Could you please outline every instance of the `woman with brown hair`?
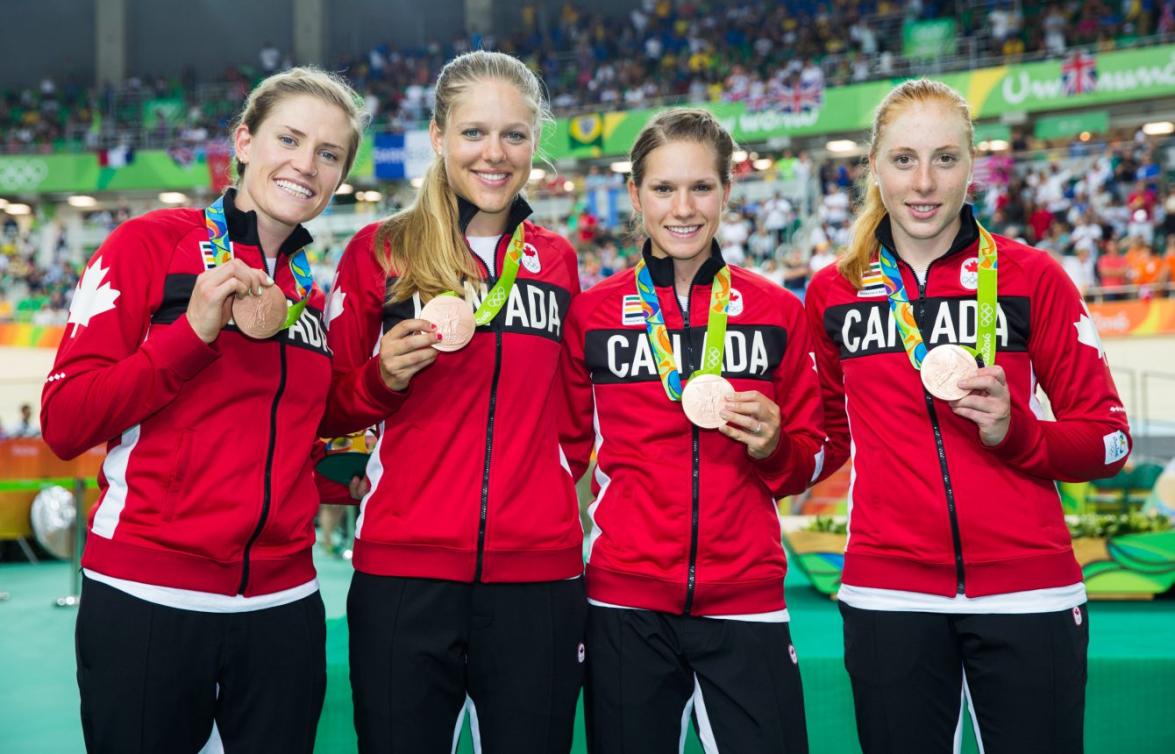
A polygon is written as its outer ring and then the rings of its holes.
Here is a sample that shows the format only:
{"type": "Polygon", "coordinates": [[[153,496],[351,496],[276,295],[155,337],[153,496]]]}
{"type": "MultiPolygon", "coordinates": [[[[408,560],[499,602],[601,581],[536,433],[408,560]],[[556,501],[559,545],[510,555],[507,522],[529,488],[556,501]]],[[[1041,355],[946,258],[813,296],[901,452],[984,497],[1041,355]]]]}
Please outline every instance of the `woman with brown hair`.
{"type": "Polygon", "coordinates": [[[381,432],[365,474],[369,489],[361,500],[353,559],[356,570],[347,603],[356,727],[361,751],[448,751],[467,711],[480,746],[491,752],[567,752],[582,675],[584,615],[582,537],[575,492],[558,444],[553,387],[566,310],[579,289],[575,256],[566,240],[526,219],[532,212],[520,193],[529,179],[546,111],[540,82],[523,63],[505,54],[479,51],[458,56],[439,75],[430,132],[436,156],[411,207],[356,234],[340,262],[330,317],[329,343],[334,354],[335,383],[322,434],[335,437],[378,423],[381,432]]]}
{"type": "Polygon", "coordinates": [[[603,281],[575,301],[568,319],[561,379],[567,409],[562,444],[573,472],[583,474],[593,449],[596,453],[587,580],[589,607],[585,708],[589,749],[595,753],[677,751],[691,716],[707,751],[806,753],[807,741],[801,681],[784,595],[785,561],[775,499],[804,490],[820,468],[822,439],[818,388],[802,306],[795,296],[759,275],[727,263],[715,239],[730,192],[733,139],[711,114],[693,108],[661,112],[642,130],[631,151],[630,199],[648,239],[636,268],[603,281]]]}

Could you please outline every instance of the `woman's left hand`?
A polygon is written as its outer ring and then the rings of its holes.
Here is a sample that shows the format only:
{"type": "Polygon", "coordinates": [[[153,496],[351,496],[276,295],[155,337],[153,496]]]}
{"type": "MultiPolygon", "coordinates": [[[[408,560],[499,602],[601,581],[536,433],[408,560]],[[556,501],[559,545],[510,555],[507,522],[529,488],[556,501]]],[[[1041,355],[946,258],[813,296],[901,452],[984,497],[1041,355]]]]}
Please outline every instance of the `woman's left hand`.
{"type": "Polygon", "coordinates": [[[780,430],[780,410],[776,404],[758,391],[735,392],[725,404],[726,408],[719,415],[728,423],[719,427],[719,431],[729,437],[746,445],[748,455],[756,459],[762,459],[771,455],[778,445],[780,430]]]}
{"type": "Polygon", "coordinates": [[[1011,406],[1010,393],[1007,386],[1005,373],[1001,366],[992,366],[979,369],[974,375],[959,381],[958,386],[970,392],[962,398],[950,402],[951,409],[958,415],[974,422],[978,425],[981,442],[987,446],[995,446],[1003,441],[1009,429],[1011,406]]]}

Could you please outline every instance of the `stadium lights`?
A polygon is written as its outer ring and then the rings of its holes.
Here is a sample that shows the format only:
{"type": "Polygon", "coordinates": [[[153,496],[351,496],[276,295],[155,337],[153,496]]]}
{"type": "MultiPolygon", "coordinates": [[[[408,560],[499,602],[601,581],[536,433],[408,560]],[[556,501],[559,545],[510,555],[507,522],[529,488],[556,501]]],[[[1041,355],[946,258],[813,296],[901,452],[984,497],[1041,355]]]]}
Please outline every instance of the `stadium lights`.
{"type": "Polygon", "coordinates": [[[414,188],[419,188],[423,186],[424,181],[423,177],[417,177],[410,180],[410,185],[414,188]]]}
{"type": "Polygon", "coordinates": [[[163,192],[158,195],[158,199],[161,203],[175,205],[187,203],[188,198],[185,194],[178,192],[163,192]]]}
{"type": "Polygon", "coordinates": [[[68,197],[67,202],[70,206],[81,209],[93,208],[98,203],[94,197],[86,195],[76,195],[68,197]]]}
{"type": "Polygon", "coordinates": [[[625,174],[631,173],[632,165],[631,161],[619,161],[611,163],[610,167],[611,171],[618,173],[625,174]]]}
{"type": "Polygon", "coordinates": [[[1089,131],[1084,131],[1079,134],[1078,138],[1082,142],[1089,142],[1092,136],[1089,131]]]}
{"type": "Polygon", "coordinates": [[[28,204],[12,203],[6,206],[5,211],[10,215],[27,215],[31,214],[31,208],[28,204]]]}
{"type": "Polygon", "coordinates": [[[2,210],[8,206],[8,202],[6,199],[0,198],[0,210],[2,210]]]}
{"type": "Polygon", "coordinates": [[[539,181],[543,180],[546,176],[546,171],[541,168],[533,168],[530,173],[529,180],[532,181],[539,181]]]}
{"type": "Polygon", "coordinates": [[[335,195],[350,195],[354,193],[354,188],[351,184],[345,183],[341,183],[335,191],[335,195]]]}
{"type": "Polygon", "coordinates": [[[1009,149],[1009,143],[1007,140],[999,139],[994,139],[988,142],[988,149],[991,151],[1001,151],[1009,149]]]}
{"type": "Polygon", "coordinates": [[[769,169],[773,165],[773,161],[769,158],[756,159],[752,164],[753,168],[757,170],[762,171],[769,169]]]}
{"type": "Polygon", "coordinates": [[[574,191],[575,187],[575,183],[570,180],[566,180],[563,184],[563,190],[566,192],[570,192],[574,191]]]}
{"type": "Polygon", "coordinates": [[[383,195],[378,191],[370,190],[372,191],[360,191],[355,194],[355,198],[359,201],[364,202],[375,203],[380,201],[383,199],[383,195]]]}
{"type": "Polygon", "coordinates": [[[838,153],[846,153],[854,151],[857,149],[857,145],[855,141],[851,140],[832,140],[826,143],[826,148],[829,152],[838,153]]]}
{"type": "Polygon", "coordinates": [[[748,157],[748,153],[744,150],[737,150],[732,153],[731,158],[734,163],[738,164],[746,161],[748,157]]]}
{"type": "Polygon", "coordinates": [[[1146,123],[1142,126],[1143,133],[1149,136],[1154,136],[1167,135],[1175,132],[1175,123],[1168,121],[1157,121],[1146,123]]]}

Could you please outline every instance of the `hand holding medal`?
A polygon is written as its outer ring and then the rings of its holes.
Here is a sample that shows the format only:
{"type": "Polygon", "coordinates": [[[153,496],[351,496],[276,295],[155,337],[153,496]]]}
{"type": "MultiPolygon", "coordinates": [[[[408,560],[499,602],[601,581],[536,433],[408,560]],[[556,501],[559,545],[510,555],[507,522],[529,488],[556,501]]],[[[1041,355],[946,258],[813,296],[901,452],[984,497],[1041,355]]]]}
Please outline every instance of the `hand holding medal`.
{"type": "Polygon", "coordinates": [[[756,459],[762,459],[771,455],[778,445],[781,428],[781,413],[777,404],[758,391],[733,392],[726,402],[720,417],[725,423],[718,427],[722,434],[746,445],[748,455],[756,459]]]}
{"type": "Polygon", "coordinates": [[[1007,434],[1010,421],[1010,397],[1003,368],[995,366],[996,346],[998,260],[995,242],[988,231],[977,223],[980,237],[978,252],[977,319],[975,348],[953,344],[944,344],[928,349],[922,337],[893,252],[883,246],[878,254],[892,316],[912,366],[919,371],[923,386],[930,395],[948,402],[956,414],[975,422],[979,426],[981,442],[990,447],[999,444],[1007,434]]]}
{"type": "Polygon", "coordinates": [[[284,297],[271,279],[263,271],[249,267],[239,260],[233,258],[227,262],[202,273],[197,277],[188,305],[186,315],[189,324],[201,340],[206,343],[213,342],[227,323],[234,316],[237,300],[262,299],[272,291],[282,298],[282,314],[284,315],[284,297]]]}

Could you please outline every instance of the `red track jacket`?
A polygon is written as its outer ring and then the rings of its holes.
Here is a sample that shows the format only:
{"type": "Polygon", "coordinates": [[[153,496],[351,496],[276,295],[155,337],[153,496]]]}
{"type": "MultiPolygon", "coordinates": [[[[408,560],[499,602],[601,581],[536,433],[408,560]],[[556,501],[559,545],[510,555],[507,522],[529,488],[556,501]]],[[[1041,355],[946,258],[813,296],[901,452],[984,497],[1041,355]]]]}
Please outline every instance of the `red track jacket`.
{"type": "MultiPolygon", "coordinates": [[[[208,237],[202,209],[157,210],[122,224],[93,255],[74,298],[65,335],[42,395],[43,438],[57,454],[68,459],[103,441],[108,451],[99,480],[102,495],[90,518],[90,534],[81,565],[108,576],[185,589],[252,596],[291,588],[315,578],[311,552],[318,499],[309,458],[331,378],[322,317],[323,297],[316,287],[299,321],[270,340],[253,341],[229,325],[210,346],[201,342],[185,319],[196,276],[204,271],[208,237]]],[[[250,266],[265,269],[253,214],[234,209],[231,190],[224,203],[234,255],[250,266]]],[[[273,278],[291,300],[297,297],[286,255],[310,242],[309,234],[299,227],[281,248],[273,278]]]]}
{"type": "MultiPolygon", "coordinates": [[[[678,404],[666,397],[648,342],[633,271],[625,270],[596,285],[576,301],[569,316],[561,371],[567,409],[562,443],[577,479],[584,472],[594,443],[597,458],[591,513],[594,523],[587,573],[588,597],[602,602],[679,614],[712,615],[759,613],[783,609],[786,565],[775,498],[806,489],[819,462],[822,440],[817,378],[801,304],[792,294],[753,273],[733,266],[723,375],[739,391],[757,390],[780,405],[782,434],[776,451],[768,458],[754,461],[746,454],[746,446],[717,432],[693,427],[678,404]]],[[[687,319],[674,294],[672,260],[653,258],[646,247],[645,254],[683,373],[688,376],[700,363],[713,276],[725,264],[716,245],[692,284],[687,319]]]]}
{"type": "MultiPolygon", "coordinates": [[[[332,301],[328,339],[334,354],[334,385],[321,434],[335,437],[383,422],[381,435],[366,471],[371,490],[361,504],[353,562],[358,571],[379,575],[431,578],[468,582],[533,582],[566,579],[582,573],[582,532],[574,487],[561,461],[552,393],[564,323],[572,298],[579,293],[577,261],[567,240],[528,221],[525,227],[526,249],[512,294],[490,325],[478,328],[470,343],[455,353],[441,353],[435,362],[414,376],[405,392],[393,392],[381,381],[377,356],[381,337],[398,322],[418,316],[419,298],[385,306],[391,283],[373,254],[376,223],[360,231],[350,243],[339,265],[332,301]]],[[[531,211],[524,201],[518,200],[498,247],[496,268],[500,270],[512,231],[531,211]]],[[[462,229],[478,209],[461,200],[462,229]]],[[[497,280],[489,278],[480,296],[497,280]]]]}
{"type": "MultiPolygon", "coordinates": [[[[1126,414],[1110,376],[1096,328],[1078,292],[1058,264],[1045,253],[996,235],[998,254],[997,364],[1005,370],[1013,404],[1009,434],[998,447],[983,447],[975,423],[955,415],[948,404],[927,395],[896,334],[884,288],[878,279],[857,290],[832,266],[816,273],[807,295],[807,309],[815,337],[829,439],[825,471],[830,474],[853,455],[849,532],[843,577],[844,584],[953,596],[960,592],[972,597],[1068,585],[1081,581],[1054,480],[1081,481],[1111,476],[1123,466],[1130,447],[1126,414]],[[1047,421],[1035,394],[1038,383],[1047,394],[1057,421],[1047,421]]],[[[978,234],[969,208],[964,208],[964,225],[950,252],[930,265],[925,286],[920,286],[910,266],[898,261],[926,344],[975,344],[978,234]]],[[[893,249],[887,218],[877,236],[893,249]]]]}

